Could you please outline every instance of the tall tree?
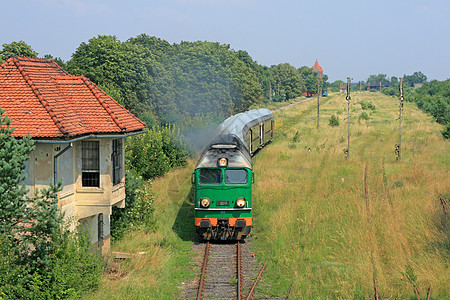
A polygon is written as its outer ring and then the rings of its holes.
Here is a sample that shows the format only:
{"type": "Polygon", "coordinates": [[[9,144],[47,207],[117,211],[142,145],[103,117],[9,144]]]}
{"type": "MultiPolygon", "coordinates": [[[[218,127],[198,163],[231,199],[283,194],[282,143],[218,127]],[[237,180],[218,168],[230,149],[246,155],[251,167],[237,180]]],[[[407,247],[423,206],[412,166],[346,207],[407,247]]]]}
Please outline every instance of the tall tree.
{"type": "Polygon", "coordinates": [[[157,64],[151,52],[144,47],[137,44],[127,43],[122,43],[114,36],[99,35],[98,37],[92,38],[86,43],[83,42],[72,56],[72,59],[67,63],[68,71],[73,74],[79,75],[83,74],[97,84],[106,85],[110,86],[112,89],[119,90],[121,98],[125,107],[141,117],[145,113],[154,109],[155,96],[157,93],[153,80],[149,73],[153,65],[157,64]]]}
{"type": "Polygon", "coordinates": [[[404,82],[405,86],[415,87],[413,86],[416,84],[422,84],[426,82],[427,80],[427,76],[422,73],[421,71],[417,71],[419,72],[415,72],[411,75],[404,75],[404,82]]]}
{"type": "Polygon", "coordinates": [[[305,85],[306,91],[309,94],[317,94],[318,90],[317,84],[319,79],[319,85],[322,86],[323,84],[322,80],[319,76],[317,72],[316,72],[311,68],[306,66],[302,66],[299,70],[300,73],[302,78],[305,85]]]}
{"type": "Polygon", "coordinates": [[[303,80],[298,70],[294,67],[288,63],[283,63],[271,67],[270,70],[272,74],[273,80],[273,88],[276,94],[276,101],[282,101],[295,98],[301,96],[302,92],[306,90],[303,80]]]}
{"type": "Polygon", "coordinates": [[[0,52],[0,63],[2,63],[12,56],[33,57],[37,57],[38,53],[38,52],[34,51],[31,46],[22,41],[16,42],[14,41],[9,44],[6,43],[2,45],[4,47],[3,48],[0,52]]]}
{"type": "Polygon", "coordinates": [[[386,83],[390,82],[386,74],[380,74],[376,75],[370,75],[368,79],[366,80],[367,84],[368,82],[373,83],[386,83]]]}

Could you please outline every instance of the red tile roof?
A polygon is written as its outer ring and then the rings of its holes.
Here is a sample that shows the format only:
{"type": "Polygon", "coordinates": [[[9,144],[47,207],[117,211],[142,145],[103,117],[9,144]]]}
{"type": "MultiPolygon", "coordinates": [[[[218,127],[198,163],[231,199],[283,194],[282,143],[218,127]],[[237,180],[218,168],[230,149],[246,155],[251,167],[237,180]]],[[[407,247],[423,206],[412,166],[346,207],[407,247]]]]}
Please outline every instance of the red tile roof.
{"type": "Polygon", "coordinates": [[[62,138],[88,134],[111,133],[125,133],[144,129],[145,124],[99,88],[84,76],[72,76],[60,67],[51,59],[12,57],[0,66],[0,107],[6,111],[6,115],[12,120],[11,127],[16,127],[13,136],[20,137],[29,133],[35,138],[62,138]]]}
{"type": "Polygon", "coordinates": [[[312,68],[313,70],[317,68],[319,71],[319,72],[323,72],[323,70],[321,66],[319,65],[317,59],[313,67],[312,68]]]}

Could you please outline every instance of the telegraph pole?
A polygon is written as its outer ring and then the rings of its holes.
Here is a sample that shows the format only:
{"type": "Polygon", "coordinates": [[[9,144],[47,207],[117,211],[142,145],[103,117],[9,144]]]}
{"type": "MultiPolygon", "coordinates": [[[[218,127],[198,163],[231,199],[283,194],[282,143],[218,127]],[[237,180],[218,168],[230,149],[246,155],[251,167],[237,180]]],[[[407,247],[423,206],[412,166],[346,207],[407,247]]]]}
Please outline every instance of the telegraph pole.
{"type": "Polygon", "coordinates": [[[397,160],[400,161],[401,159],[401,128],[402,118],[403,102],[404,98],[403,91],[403,78],[400,78],[400,94],[399,113],[399,119],[398,117],[399,123],[399,137],[398,144],[395,145],[395,151],[397,155],[397,160]]]}
{"type": "Polygon", "coordinates": [[[319,105],[320,88],[320,78],[319,76],[317,83],[317,128],[318,130],[320,126],[319,123],[319,107],[320,103],[319,105]]]}
{"type": "Polygon", "coordinates": [[[348,114],[347,118],[348,122],[348,146],[346,150],[347,158],[348,159],[350,159],[350,104],[351,98],[350,94],[351,86],[351,78],[349,77],[347,77],[347,94],[346,99],[348,103],[348,114]]]}

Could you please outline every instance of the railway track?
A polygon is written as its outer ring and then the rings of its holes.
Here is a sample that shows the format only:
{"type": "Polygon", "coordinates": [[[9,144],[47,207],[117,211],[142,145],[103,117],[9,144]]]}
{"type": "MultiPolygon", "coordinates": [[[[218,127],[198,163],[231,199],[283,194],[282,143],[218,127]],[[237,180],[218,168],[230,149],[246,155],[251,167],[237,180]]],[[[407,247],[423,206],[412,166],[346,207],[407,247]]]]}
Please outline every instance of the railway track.
{"type": "Polygon", "coordinates": [[[203,260],[197,292],[196,299],[252,299],[255,288],[258,281],[263,272],[264,268],[260,271],[247,296],[243,296],[246,291],[244,285],[249,286],[250,276],[243,276],[249,272],[244,270],[243,263],[243,256],[245,256],[242,243],[238,242],[234,244],[213,244],[209,242],[205,244],[203,260]]]}

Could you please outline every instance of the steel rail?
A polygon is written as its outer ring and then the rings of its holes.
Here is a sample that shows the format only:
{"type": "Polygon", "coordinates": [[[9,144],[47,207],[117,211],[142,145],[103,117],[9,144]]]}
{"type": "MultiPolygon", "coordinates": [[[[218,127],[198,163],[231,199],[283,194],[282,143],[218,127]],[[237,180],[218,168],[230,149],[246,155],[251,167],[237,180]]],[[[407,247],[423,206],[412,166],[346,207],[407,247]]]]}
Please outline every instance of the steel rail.
{"type": "Polygon", "coordinates": [[[199,281],[199,285],[198,289],[197,298],[195,299],[199,300],[202,299],[202,295],[204,284],[205,279],[206,269],[209,253],[210,248],[210,244],[208,241],[207,244],[205,246],[205,252],[202,269],[201,276],[199,281]]]}
{"type": "Polygon", "coordinates": [[[262,267],[257,277],[254,282],[250,291],[249,294],[246,299],[249,300],[251,300],[253,297],[254,292],[258,282],[266,266],[267,262],[267,260],[262,267]]]}
{"type": "Polygon", "coordinates": [[[287,294],[286,300],[287,300],[291,299],[293,288],[293,283],[292,283],[290,288],[289,291],[288,296],[287,294]]]}

